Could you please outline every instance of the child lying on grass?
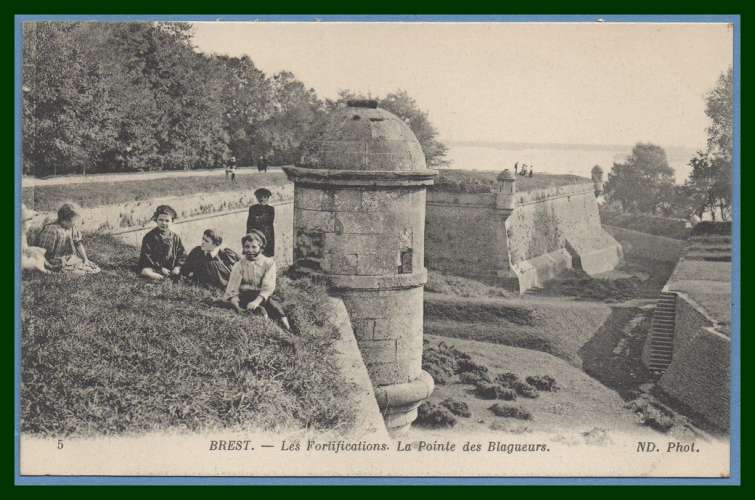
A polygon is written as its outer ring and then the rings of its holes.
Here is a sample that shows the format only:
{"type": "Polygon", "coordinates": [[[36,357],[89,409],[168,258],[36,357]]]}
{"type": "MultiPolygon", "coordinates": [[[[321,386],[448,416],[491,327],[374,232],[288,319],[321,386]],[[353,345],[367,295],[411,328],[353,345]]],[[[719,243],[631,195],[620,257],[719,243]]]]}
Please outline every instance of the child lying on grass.
{"type": "Polygon", "coordinates": [[[171,275],[178,276],[186,256],[180,237],[169,228],[177,216],[176,210],[167,205],[162,205],[157,207],[152,218],[158,226],[146,234],[143,239],[138,267],[142,276],[155,280],[160,280],[171,275]]]}
{"type": "Polygon", "coordinates": [[[246,311],[265,315],[274,320],[279,320],[284,329],[290,331],[290,326],[288,320],[281,306],[272,296],[276,286],[276,267],[274,258],[263,256],[261,252],[267,242],[264,235],[261,231],[253,230],[242,238],[242,244],[244,257],[233,266],[224,297],[239,313],[246,311]]]}
{"type": "Polygon", "coordinates": [[[192,249],[180,271],[181,276],[191,279],[193,283],[210,288],[219,288],[225,291],[234,264],[239,261],[239,256],[232,250],[228,248],[220,248],[223,238],[212,229],[206,229],[203,234],[201,245],[192,249]]]}

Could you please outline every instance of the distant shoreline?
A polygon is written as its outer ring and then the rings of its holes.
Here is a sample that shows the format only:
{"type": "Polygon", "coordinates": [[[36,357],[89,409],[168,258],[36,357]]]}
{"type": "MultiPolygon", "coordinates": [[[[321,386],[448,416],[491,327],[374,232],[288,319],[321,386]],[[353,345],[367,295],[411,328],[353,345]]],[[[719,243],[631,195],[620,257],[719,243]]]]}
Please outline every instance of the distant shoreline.
{"type": "MultiPolygon", "coordinates": [[[[538,149],[553,150],[578,150],[624,152],[632,151],[633,145],[629,144],[625,145],[615,144],[587,144],[565,143],[513,142],[479,141],[443,141],[449,147],[479,147],[514,150],[538,149]]],[[[691,153],[693,156],[697,148],[685,146],[662,146],[669,154],[674,153],[691,153]]]]}

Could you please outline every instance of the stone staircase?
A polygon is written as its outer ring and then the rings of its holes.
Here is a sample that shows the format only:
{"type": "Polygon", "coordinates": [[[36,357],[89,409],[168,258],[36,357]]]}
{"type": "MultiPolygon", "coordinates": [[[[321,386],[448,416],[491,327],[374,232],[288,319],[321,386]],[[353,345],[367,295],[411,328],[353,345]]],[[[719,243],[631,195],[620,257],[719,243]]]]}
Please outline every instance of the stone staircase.
{"type": "Polygon", "coordinates": [[[675,309],[676,295],[673,293],[661,292],[653,314],[650,335],[649,369],[653,372],[658,373],[663,373],[667,369],[671,362],[673,353],[673,341],[675,325],[675,309]]]}

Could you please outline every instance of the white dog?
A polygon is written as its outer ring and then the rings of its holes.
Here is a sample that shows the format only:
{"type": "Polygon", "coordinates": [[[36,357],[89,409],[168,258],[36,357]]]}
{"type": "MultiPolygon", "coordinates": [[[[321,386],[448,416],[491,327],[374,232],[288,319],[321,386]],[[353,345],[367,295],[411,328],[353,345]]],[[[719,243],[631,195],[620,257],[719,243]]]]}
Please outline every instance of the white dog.
{"type": "Polygon", "coordinates": [[[49,268],[50,266],[45,257],[47,249],[39,247],[28,246],[27,235],[29,221],[35,216],[35,212],[22,205],[22,212],[21,216],[22,222],[21,245],[21,258],[22,270],[37,271],[45,273],[50,272],[49,268]]]}

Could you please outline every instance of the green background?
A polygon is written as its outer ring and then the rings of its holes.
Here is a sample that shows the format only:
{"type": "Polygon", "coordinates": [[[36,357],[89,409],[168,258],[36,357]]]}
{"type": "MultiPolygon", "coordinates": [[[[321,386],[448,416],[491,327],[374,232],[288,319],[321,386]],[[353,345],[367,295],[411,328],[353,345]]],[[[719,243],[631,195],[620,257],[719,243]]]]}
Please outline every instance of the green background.
{"type": "MultiPolygon", "coordinates": [[[[739,74],[742,92],[750,74],[741,54],[748,54],[749,39],[746,35],[749,8],[745,2],[726,1],[706,2],[637,1],[616,3],[604,1],[528,1],[492,2],[470,1],[448,3],[387,0],[371,3],[342,0],[322,2],[292,1],[264,2],[217,0],[211,2],[194,0],[172,4],[165,2],[134,0],[128,2],[76,1],[56,2],[48,0],[29,2],[12,1],[2,4],[3,57],[2,88],[5,99],[2,139],[5,162],[3,188],[8,195],[5,202],[8,235],[15,234],[13,219],[16,204],[14,188],[14,16],[38,14],[111,14],[180,15],[203,14],[401,14],[405,15],[418,14],[592,14],[596,16],[649,14],[664,15],[698,14],[741,15],[739,74]]],[[[745,494],[750,482],[744,468],[748,463],[746,456],[741,458],[743,488],[685,487],[537,487],[460,487],[436,487],[417,489],[413,487],[320,487],[250,488],[224,487],[222,492],[190,487],[129,488],[121,487],[14,487],[14,441],[13,437],[14,361],[14,247],[8,238],[7,244],[0,244],[5,280],[3,307],[4,328],[3,371],[3,410],[0,414],[3,444],[0,474],[4,496],[33,496],[38,495],[73,498],[99,498],[103,495],[127,496],[136,495],[174,496],[238,495],[247,497],[259,495],[312,496],[328,498],[383,497],[387,495],[417,498],[427,495],[457,499],[472,495],[490,499],[506,496],[553,496],[574,495],[583,498],[619,498],[689,496],[719,497],[745,494]]],[[[745,165],[748,149],[745,120],[740,119],[740,165],[745,165]]],[[[750,343],[745,332],[746,318],[742,316],[741,341],[742,360],[746,358],[750,343]]],[[[742,456],[748,447],[746,421],[742,416],[742,456]]],[[[735,218],[735,225],[746,216],[748,205],[741,201],[739,218],[735,218]]],[[[749,100],[742,96],[740,117],[747,116],[749,100]]],[[[735,190],[747,185],[747,169],[742,169],[741,181],[735,190]]],[[[746,388],[747,366],[743,362],[741,385],[746,388]]],[[[742,266],[740,283],[745,283],[749,266],[742,266]]],[[[742,224],[741,248],[746,248],[747,238],[742,224]]],[[[748,398],[744,397],[741,404],[744,411],[748,398]]]]}

